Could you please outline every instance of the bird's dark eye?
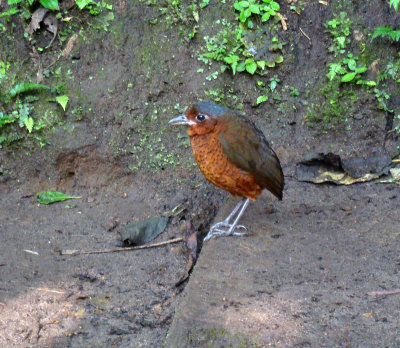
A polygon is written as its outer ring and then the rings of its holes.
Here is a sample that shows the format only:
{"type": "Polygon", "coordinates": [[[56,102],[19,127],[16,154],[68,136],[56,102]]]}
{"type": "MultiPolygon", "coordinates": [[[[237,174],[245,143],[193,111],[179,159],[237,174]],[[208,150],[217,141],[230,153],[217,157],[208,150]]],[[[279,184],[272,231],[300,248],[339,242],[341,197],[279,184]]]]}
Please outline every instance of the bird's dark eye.
{"type": "Polygon", "coordinates": [[[201,122],[205,120],[206,118],[207,117],[203,114],[198,114],[196,117],[197,120],[201,122]]]}

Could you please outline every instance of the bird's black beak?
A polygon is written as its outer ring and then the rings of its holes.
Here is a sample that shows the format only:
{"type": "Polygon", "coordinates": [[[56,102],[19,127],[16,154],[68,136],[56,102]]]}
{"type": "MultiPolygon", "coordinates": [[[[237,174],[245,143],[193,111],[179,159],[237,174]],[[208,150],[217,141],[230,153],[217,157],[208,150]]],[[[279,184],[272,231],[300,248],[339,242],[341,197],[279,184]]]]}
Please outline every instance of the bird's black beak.
{"type": "Polygon", "coordinates": [[[173,125],[183,125],[190,126],[192,123],[186,116],[185,114],[182,114],[172,119],[168,122],[168,124],[173,125]]]}

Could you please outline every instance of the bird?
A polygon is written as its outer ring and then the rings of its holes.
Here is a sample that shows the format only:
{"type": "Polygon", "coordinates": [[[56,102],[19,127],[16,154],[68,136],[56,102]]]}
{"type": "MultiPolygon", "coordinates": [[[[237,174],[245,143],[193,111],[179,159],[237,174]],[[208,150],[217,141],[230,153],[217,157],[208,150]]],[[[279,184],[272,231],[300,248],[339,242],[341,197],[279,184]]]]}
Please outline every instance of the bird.
{"type": "Polygon", "coordinates": [[[168,123],[172,125],[186,125],[194,158],[200,170],[207,180],[213,184],[227,191],[233,196],[242,198],[226,219],[213,225],[204,239],[206,241],[213,237],[231,235],[242,236],[246,234],[247,227],[237,224],[250,202],[255,200],[261,193],[265,188],[282,201],[284,184],[284,176],[279,159],[269,144],[262,131],[258,129],[254,123],[237,111],[211,102],[201,101],[193,104],[184,113],[173,118],[168,123]]]}

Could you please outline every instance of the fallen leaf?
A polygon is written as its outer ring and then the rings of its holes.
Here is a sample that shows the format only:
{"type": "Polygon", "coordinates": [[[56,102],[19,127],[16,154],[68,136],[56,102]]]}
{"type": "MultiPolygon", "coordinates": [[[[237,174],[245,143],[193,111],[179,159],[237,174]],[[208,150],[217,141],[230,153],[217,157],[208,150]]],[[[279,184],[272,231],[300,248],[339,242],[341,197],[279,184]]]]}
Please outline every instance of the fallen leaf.
{"type": "Polygon", "coordinates": [[[43,191],[37,193],[37,196],[39,203],[48,205],[49,204],[57,202],[64,201],[70,199],[78,199],[82,197],[72,196],[70,196],[60,192],[54,191],[43,191]]]}
{"type": "Polygon", "coordinates": [[[65,48],[64,49],[61,54],[64,58],[68,56],[71,52],[74,44],[78,37],[77,33],[71,36],[71,37],[68,41],[65,48]]]}
{"type": "Polygon", "coordinates": [[[356,183],[370,181],[388,173],[390,166],[392,165],[390,156],[384,155],[375,155],[363,158],[341,158],[339,155],[329,152],[323,153],[311,153],[306,155],[298,164],[296,168],[296,176],[299,181],[311,182],[318,184],[328,182],[332,182],[339,185],[350,185],[356,183]]]}
{"type": "Polygon", "coordinates": [[[287,22],[287,17],[283,16],[280,18],[282,27],[284,31],[287,31],[287,25],[286,20],[287,22]]]}
{"type": "Polygon", "coordinates": [[[53,33],[53,37],[49,44],[48,43],[47,47],[50,47],[56,37],[57,33],[58,25],[57,19],[54,13],[49,13],[45,18],[43,22],[47,27],[47,30],[52,33],[53,33]]]}
{"type": "Polygon", "coordinates": [[[133,225],[126,225],[122,230],[122,232],[120,232],[123,243],[128,246],[131,245],[142,245],[152,240],[156,237],[163,232],[167,224],[169,217],[167,216],[161,216],[159,217],[155,217],[148,219],[140,221],[133,225]]]}
{"type": "Polygon", "coordinates": [[[368,313],[363,313],[363,316],[367,318],[373,318],[373,316],[372,312],[366,312],[368,313]]]}
{"type": "Polygon", "coordinates": [[[38,8],[32,15],[30,24],[28,26],[27,31],[30,36],[38,29],[40,28],[40,24],[45,16],[49,10],[46,8],[40,7],[42,8],[38,8]]]}

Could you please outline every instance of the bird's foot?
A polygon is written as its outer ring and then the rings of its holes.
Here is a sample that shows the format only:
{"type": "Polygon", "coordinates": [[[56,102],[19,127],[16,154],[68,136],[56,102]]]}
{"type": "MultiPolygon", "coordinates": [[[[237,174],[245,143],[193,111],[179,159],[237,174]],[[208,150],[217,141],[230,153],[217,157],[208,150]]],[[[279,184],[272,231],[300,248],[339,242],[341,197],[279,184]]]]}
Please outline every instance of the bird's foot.
{"type": "Polygon", "coordinates": [[[224,221],[214,224],[210,229],[209,232],[205,238],[204,237],[204,241],[206,241],[210,239],[215,236],[215,237],[220,236],[230,236],[228,235],[242,236],[246,235],[246,232],[240,232],[235,230],[242,229],[246,231],[248,229],[243,225],[234,225],[224,221]]]}

